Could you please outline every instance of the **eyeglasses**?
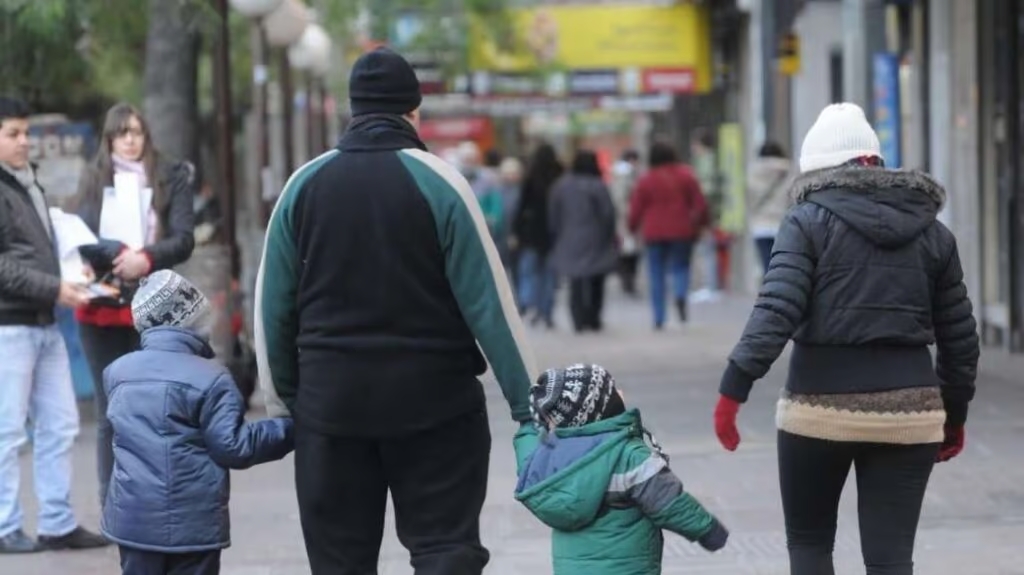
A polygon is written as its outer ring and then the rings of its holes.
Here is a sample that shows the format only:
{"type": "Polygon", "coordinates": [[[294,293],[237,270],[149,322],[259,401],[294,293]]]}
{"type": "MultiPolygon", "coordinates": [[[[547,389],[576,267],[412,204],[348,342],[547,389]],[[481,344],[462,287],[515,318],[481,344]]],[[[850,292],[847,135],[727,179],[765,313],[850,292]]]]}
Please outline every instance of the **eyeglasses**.
{"type": "Polygon", "coordinates": [[[144,133],[141,129],[129,128],[123,128],[115,133],[113,137],[115,139],[125,138],[129,136],[140,139],[145,137],[144,133]]]}

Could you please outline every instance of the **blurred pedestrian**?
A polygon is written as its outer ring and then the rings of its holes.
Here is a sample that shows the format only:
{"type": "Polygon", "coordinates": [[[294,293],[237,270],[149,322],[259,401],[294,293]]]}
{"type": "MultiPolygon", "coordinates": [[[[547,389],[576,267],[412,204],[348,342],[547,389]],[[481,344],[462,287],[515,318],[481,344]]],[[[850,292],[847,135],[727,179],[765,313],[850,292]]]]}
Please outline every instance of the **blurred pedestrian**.
{"type": "Polygon", "coordinates": [[[109,416],[115,445],[113,478],[103,511],[103,534],[119,545],[122,575],[217,575],[220,571],[221,551],[230,545],[229,472],[284,458],[293,448],[292,419],[279,418],[250,422],[245,421],[245,402],[226,368],[215,360],[209,341],[212,324],[210,305],[203,293],[183,277],[170,270],[160,270],[145,278],[133,297],[132,310],[135,326],[141,335],[142,349],[115,360],[105,372],[102,384],[110,401],[109,416]]]}
{"type": "Polygon", "coordinates": [[[497,237],[495,239],[504,266],[513,286],[517,285],[514,278],[515,265],[518,249],[513,240],[512,225],[513,218],[518,209],[521,196],[523,175],[522,163],[516,157],[507,157],[501,161],[498,171],[500,179],[499,190],[502,201],[502,224],[497,237]]]}
{"type": "Polygon", "coordinates": [[[695,497],[686,491],[654,437],[644,428],[639,410],[628,407],[612,376],[600,365],[579,364],[546,371],[530,390],[535,424],[518,432],[514,440],[519,474],[514,496],[552,530],[553,575],[656,575],[661,573],[665,531],[674,532],[714,553],[726,544],[729,532],[695,497]]]}
{"type": "Polygon", "coordinates": [[[0,96],[0,356],[0,538],[0,553],[26,553],[49,549],[82,549],[108,545],[103,538],[79,526],[71,506],[72,447],[80,426],[67,349],[55,318],[55,306],[77,308],[86,304],[91,294],[82,286],[62,281],[52,222],[34,167],[29,161],[29,110],[25,102],[0,96]],[[31,417],[35,491],[39,502],[38,541],[32,540],[23,530],[23,515],[19,500],[20,476],[19,449],[26,441],[26,427],[31,417]]]}
{"type": "Polygon", "coordinates": [[[749,214],[750,230],[760,257],[763,272],[767,273],[775,237],[786,214],[793,202],[790,193],[794,172],[792,162],[787,157],[781,145],[772,141],[767,141],[761,146],[757,158],[752,162],[748,171],[747,192],[747,207],[749,214]]]}
{"type": "Polygon", "coordinates": [[[691,151],[693,171],[699,183],[707,204],[707,224],[702,230],[695,249],[699,255],[702,266],[703,287],[690,296],[696,301],[713,301],[718,299],[722,284],[720,280],[723,270],[719,270],[719,251],[725,235],[719,228],[725,199],[725,193],[722,174],[718,164],[716,142],[712,132],[705,128],[696,128],[691,141],[691,151]]]}
{"type": "Polygon", "coordinates": [[[480,540],[479,521],[487,490],[491,437],[484,391],[479,379],[489,363],[517,423],[530,421],[528,394],[535,368],[504,270],[469,183],[450,165],[428,152],[418,133],[421,92],[414,68],[397,53],[382,47],[360,56],[352,68],[349,85],[353,118],[336,149],[302,166],[287,182],[270,221],[257,281],[255,335],[260,378],[270,414],[296,414],[295,482],[304,537],[313,575],[359,575],[377,572],[389,490],[395,509],[398,537],[408,549],[416,573],[480,575],[491,556],[480,540]]]}
{"type": "Polygon", "coordinates": [[[855,468],[862,552],[868,575],[911,575],[914,543],[925,492],[934,463],[955,457],[963,448],[967,407],[974,394],[980,343],[953,233],[936,218],[946,199],[945,189],[922,172],[885,169],[877,136],[858,105],[845,103],[826,106],[804,138],[794,190],[797,205],[782,220],[760,294],[723,377],[714,418],[717,435],[725,449],[735,450],[740,440],[735,421],[740,404],[746,401],[754,382],[764,376],[792,338],[794,342],[787,383],[777,404],[778,456],[782,500],[792,575],[834,574],[832,557],[840,499],[851,466],[855,468]],[[935,362],[928,346],[938,347],[935,362]]]}
{"type": "Polygon", "coordinates": [[[671,273],[675,304],[681,321],[688,321],[687,298],[689,293],[691,257],[695,243],[708,223],[708,208],[700,186],[691,168],[679,162],[674,149],[666,143],[655,143],[650,150],[649,161],[650,169],[640,178],[631,199],[629,222],[630,229],[640,232],[646,251],[655,329],[662,329],[666,320],[666,278],[671,273]]]}
{"type": "Polygon", "coordinates": [[[602,330],[605,279],[607,275],[616,269],[618,262],[615,210],[608,188],[603,180],[596,153],[583,149],[576,152],[570,172],[558,180],[552,188],[548,215],[552,239],[551,266],[558,275],[568,280],[570,291],[570,310],[576,332],[602,330]]]}
{"type": "Polygon", "coordinates": [[[531,324],[543,322],[549,329],[554,327],[553,313],[557,280],[549,261],[552,239],[549,228],[548,211],[551,188],[563,173],[563,167],[552,145],[544,143],[536,148],[528,164],[518,209],[513,221],[513,231],[519,251],[518,269],[519,273],[517,294],[521,314],[526,315],[532,312],[531,324]]]}
{"type": "Polygon", "coordinates": [[[127,103],[119,103],[107,112],[97,155],[81,176],[78,194],[72,203],[73,209],[105,246],[111,246],[103,264],[106,269],[95,269],[98,280],[105,276],[120,288],[120,297],[98,299],[77,311],[82,346],[91,368],[96,387],[94,400],[98,424],[97,461],[101,505],[105,499],[113,463],[111,426],[106,416],[108,401],[101,384],[104,370],[116,359],[139,348],[140,341],[131,316],[131,297],[139,280],[153,271],[175,267],[189,259],[194,249],[194,212],[195,180],[191,164],[169,158],[156,150],[145,119],[137,109],[127,103]],[[142,219],[144,246],[136,249],[102,236],[101,224],[105,202],[105,191],[113,189],[115,176],[123,174],[135,176],[139,191],[151,190],[151,200],[142,219]]]}
{"type": "Polygon", "coordinates": [[[628,223],[630,198],[639,175],[639,155],[636,150],[629,149],[625,151],[613,167],[611,192],[616,211],[617,227],[617,234],[620,248],[619,267],[618,272],[624,292],[629,295],[636,295],[636,279],[641,248],[641,243],[637,235],[630,230],[628,223]]]}

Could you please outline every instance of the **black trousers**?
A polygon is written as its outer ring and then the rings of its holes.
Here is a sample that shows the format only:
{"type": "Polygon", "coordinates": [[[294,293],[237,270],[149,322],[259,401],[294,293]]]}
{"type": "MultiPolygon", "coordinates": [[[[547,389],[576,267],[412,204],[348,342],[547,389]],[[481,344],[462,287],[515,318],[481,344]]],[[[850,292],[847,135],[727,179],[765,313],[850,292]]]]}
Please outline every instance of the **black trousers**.
{"type": "Polygon", "coordinates": [[[410,553],[415,575],[480,575],[490,558],[479,537],[479,519],[486,495],[491,439],[487,415],[482,408],[427,430],[406,436],[380,439],[327,436],[302,426],[298,420],[295,455],[296,482],[301,522],[312,575],[376,575],[385,518],[387,494],[390,490],[395,509],[397,537],[410,553]]]}
{"type": "Polygon", "coordinates": [[[574,278],[570,279],[570,309],[574,326],[576,331],[594,330],[602,330],[602,316],[604,297],[605,275],[595,275],[574,278]]]}
{"type": "Polygon", "coordinates": [[[780,431],[778,435],[778,454],[781,490],[790,560],[791,575],[835,575],[832,559],[841,494],[851,467],[856,470],[858,511],[862,551],[867,575],[911,575],[913,571],[913,553],[916,533],[925,491],[938,451],[938,444],[896,445],[833,442],[799,436],[780,431]]]}
{"type": "Polygon", "coordinates": [[[79,324],[79,335],[83,350],[89,365],[94,385],[94,401],[97,423],[97,469],[101,509],[104,503],[113,467],[112,432],[111,424],[106,416],[107,400],[103,385],[103,372],[112,363],[119,358],[140,348],[140,335],[133,326],[100,327],[87,324],[79,324]]]}
{"type": "Polygon", "coordinates": [[[203,552],[175,554],[169,554],[146,551],[120,546],[120,563],[123,575],[218,575],[220,572],[221,550],[203,552]]]}

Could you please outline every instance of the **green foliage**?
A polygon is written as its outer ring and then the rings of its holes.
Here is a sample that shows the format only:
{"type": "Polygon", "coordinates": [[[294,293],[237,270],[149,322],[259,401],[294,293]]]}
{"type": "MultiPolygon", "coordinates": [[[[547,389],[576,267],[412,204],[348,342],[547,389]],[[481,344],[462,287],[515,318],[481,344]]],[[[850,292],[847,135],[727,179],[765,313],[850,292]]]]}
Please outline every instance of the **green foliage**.
{"type": "MultiPolygon", "coordinates": [[[[143,0],[0,0],[0,92],[13,93],[30,101],[39,111],[58,111],[76,115],[90,113],[119,99],[141,104],[149,12],[143,0]]],[[[506,12],[507,6],[520,4],[521,0],[304,0],[318,12],[320,22],[339,46],[336,53],[352,57],[361,51],[360,39],[389,40],[397,20],[404,14],[415,13],[422,19],[422,30],[404,52],[435,61],[449,76],[466,69],[468,27],[470,18],[477,18],[493,37],[511,39],[511,21],[506,12]],[[360,37],[359,14],[365,10],[372,15],[360,37]]],[[[251,92],[252,66],[250,36],[251,22],[232,10],[230,17],[232,89],[238,110],[247,105],[251,92]]],[[[209,0],[164,0],[193,3],[197,8],[190,12],[205,39],[204,47],[213,47],[219,30],[216,12],[209,0]]],[[[201,59],[199,96],[204,110],[211,109],[212,75],[208,58],[201,59]]],[[[347,65],[333,68],[330,79],[333,87],[342,88],[347,75],[347,65]]]]}
{"type": "Polygon", "coordinates": [[[407,54],[434,61],[448,77],[467,70],[467,43],[469,22],[473,17],[484,26],[486,33],[498,38],[512,38],[511,21],[506,10],[514,0],[320,0],[316,7],[321,16],[321,23],[336,41],[349,41],[343,48],[350,57],[363,49],[359,44],[360,40],[390,41],[396,22],[403,16],[413,14],[421,19],[422,27],[409,46],[402,48],[407,54]],[[368,23],[359,22],[358,17],[363,7],[371,15],[368,23]],[[368,24],[368,29],[359,30],[357,24],[368,24]]]}

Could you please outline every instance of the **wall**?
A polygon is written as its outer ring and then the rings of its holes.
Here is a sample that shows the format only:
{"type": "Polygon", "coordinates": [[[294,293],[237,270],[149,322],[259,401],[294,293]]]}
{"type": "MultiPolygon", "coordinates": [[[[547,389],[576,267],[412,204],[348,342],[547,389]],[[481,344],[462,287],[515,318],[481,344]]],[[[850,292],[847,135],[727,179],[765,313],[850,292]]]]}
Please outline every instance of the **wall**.
{"type": "Polygon", "coordinates": [[[843,47],[842,36],[835,33],[836,23],[843,17],[842,4],[834,2],[808,2],[794,23],[794,29],[801,41],[801,71],[792,79],[791,94],[792,141],[782,143],[794,158],[798,157],[800,145],[804,136],[816,119],[822,108],[831,103],[830,64],[832,51],[843,47]]]}

